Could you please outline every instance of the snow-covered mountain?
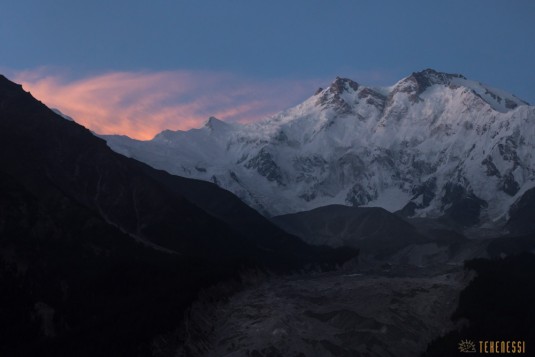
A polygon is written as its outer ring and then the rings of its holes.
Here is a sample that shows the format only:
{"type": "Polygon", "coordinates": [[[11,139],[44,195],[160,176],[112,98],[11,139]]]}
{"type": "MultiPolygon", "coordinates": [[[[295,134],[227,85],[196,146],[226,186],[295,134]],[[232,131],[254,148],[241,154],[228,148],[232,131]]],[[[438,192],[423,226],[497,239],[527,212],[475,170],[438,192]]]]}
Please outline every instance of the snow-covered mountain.
{"type": "Polygon", "coordinates": [[[319,90],[303,103],[259,122],[246,125],[230,124],[211,117],[202,128],[185,131],[163,131],[150,141],[139,141],[123,136],[105,136],[109,146],[116,151],[177,175],[211,181],[233,192],[260,212],[271,216],[307,210],[331,204],[382,207],[392,212],[400,210],[408,216],[435,217],[447,215],[466,227],[477,223],[492,225],[504,222],[510,206],[526,191],[535,186],[535,107],[505,92],[468,79],[461,75],[441,73],[428,69],[411,75],[387,88],[375,88],[363,86],[349,79],[337,78],[328,88],[319,90]]]}

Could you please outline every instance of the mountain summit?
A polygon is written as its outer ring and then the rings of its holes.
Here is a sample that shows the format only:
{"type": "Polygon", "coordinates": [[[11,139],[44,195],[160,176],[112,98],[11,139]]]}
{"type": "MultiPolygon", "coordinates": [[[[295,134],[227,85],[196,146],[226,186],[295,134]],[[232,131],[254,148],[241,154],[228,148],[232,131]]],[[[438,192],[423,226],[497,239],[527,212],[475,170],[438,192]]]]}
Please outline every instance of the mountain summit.
{"type": "Polygon", "coordinates": [[[104,136],[112,149],[174,174],[211,181],[235,193],[250,205],[269,216],[301,211],[331,204],[358,206],[377,206],[413,217],[447,217],[462,226],[502,224],[507,220],[510,207],[528,190],[535,186],[535,107],[502,90],[496,89],[458,74],[449,74],[428,69],[412,74],[388,88],[367,87],[351,80],[337,77],[328,88],[321,89],[303,103],[259,122],[246,125],[231,124],[225,131],[210,130],[210,126],[178,133],[171,140],[140,142],[124,137],[104,136]]]}

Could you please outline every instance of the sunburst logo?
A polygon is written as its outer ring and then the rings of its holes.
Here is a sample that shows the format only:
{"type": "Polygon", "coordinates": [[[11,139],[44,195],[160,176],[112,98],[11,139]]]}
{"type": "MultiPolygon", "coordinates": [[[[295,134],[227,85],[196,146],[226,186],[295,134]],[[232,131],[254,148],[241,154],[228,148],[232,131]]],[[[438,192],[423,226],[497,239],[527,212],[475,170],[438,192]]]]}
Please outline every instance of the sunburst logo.
{"type": "Polygon", "coordinates": [[[476,353],[476,347],[474,342],[469,340],[461,340],[458,345],[459,351],[463,353],[476,353]]]}

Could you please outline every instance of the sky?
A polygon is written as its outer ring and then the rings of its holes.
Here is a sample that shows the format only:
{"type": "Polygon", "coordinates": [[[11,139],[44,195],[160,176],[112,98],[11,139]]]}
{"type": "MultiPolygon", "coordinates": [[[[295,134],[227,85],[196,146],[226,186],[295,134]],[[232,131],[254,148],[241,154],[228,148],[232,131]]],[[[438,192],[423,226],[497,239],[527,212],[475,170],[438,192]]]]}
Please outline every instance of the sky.
{"type": "Polygon", "coordinates": [[[90,1],[54,0],[2,0],[0,15],[0,73],[17,82],[50,107],[57,108],[88,128],[103,134],[121,134],[148,140],[163,129],[182,130],[202,126],[211,115],[232,122],[253,122],[297,104],[313,94],[318,87],[326,87],[336,76],[347,77],[365,85],[382,86],[391,85],[414,72],[429,68],[451,73],[461,73],[467,77],[507,91],[531,103],[535,103],[535,0],[412,1],[304,0],[269,1],[247,0],[96,0],[90,1]]]}

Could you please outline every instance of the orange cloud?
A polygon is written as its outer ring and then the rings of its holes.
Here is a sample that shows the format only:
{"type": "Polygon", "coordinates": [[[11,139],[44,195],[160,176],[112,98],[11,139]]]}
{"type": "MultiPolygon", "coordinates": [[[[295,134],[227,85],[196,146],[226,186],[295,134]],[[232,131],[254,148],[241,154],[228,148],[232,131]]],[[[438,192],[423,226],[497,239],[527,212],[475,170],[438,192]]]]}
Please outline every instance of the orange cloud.
{"type": "Polygon", "coordinates": [[[17,72],[13,78],[34,96],[52,108],[57,108],[86,127],[100,134],[120,134],[147,141],[164,129],[183,130],[202,126],[210,116],[229,121],[242,123],[255,121],[296,104],[312,94],[315,88],[312,81],[302,81],[280,80],[252,82],[238,76],[214,72],[174,71],[160,72],[112,72],[76,79],[70,79],[64,74],[51,73],[45,69],[17,72]]]}

